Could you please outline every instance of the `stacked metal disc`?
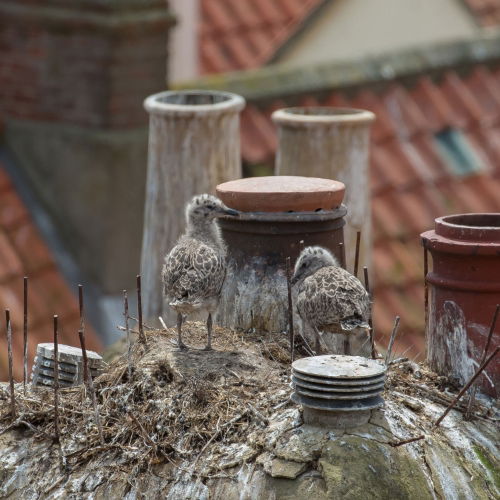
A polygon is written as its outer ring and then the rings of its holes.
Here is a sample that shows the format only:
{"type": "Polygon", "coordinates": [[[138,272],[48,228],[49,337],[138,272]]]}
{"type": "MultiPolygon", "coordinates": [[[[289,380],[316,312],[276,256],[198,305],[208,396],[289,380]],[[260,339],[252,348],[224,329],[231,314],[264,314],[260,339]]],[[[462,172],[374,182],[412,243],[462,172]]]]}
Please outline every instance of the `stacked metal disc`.
{"type": "MultiPolygon", "coordinates": [[[[60,387],[69,387],[78,385],[82,383],[84,378],[83,369],[83,357],[81,349],[71,346],[58,344],[58,378],[60,387]]],[[[37,345],[37,353],[35,357],[32,372],[32,386],[53,386],[55,377],[54,366],[54,343],[42,343],[37,345]]],[[[87,350],[87,358],[92,378],[94,378],[102,373],[104,366],[104,362],[98,354],[92,351],[87,350]]]]}
{"type": "Polygon", "coordinates": [[[381,394],[384,388],[386,368],[384,362],[357,356],[331,355],[325,355],[299,359],[292,364],[292,386],[295,391],[292,396],[292,400],[310,410],[322,412],[367,412],[383,405],[381,394]]]}

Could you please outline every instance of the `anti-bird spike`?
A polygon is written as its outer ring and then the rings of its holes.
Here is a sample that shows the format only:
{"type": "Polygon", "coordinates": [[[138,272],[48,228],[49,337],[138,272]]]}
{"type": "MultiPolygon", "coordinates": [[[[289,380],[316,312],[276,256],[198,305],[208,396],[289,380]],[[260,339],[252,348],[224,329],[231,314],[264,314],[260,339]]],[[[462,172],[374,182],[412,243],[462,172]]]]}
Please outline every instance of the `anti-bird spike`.
{"type": "Polygon", "coordinates": [[[226,247],[221,236],[216,217],[221,216],[237,216],[238,212],[228,208],[217,198],[211,195],[203,194],[194,197],[188,204],[186,208],[186,233],[182,235],[173,249],[166,255],[162,275],[165,296],[168,303],[177,313],[178,344],[180,349],[187,348],[182,341],[182,323],[187,315],[196,311],[208,311],[207,326],[208,341],[205,350],[211,350],[212,316],[218,306],[222,286],[226,272],[226,247]]]}
{"type": "MultiPolygon", "coordinates": [[[[320,340],[322,333],[344,334],[349,341],[353,334],[361,332],[362,336],[367,337],[369,330],[368,320],[370,307],[369,296],[360,281],[347,271],[341,267],[335,257],[327,250],[321,247],[305,247],[296,262],[292,284],[298,286],[297,309],[304,325],[312,328],[316,337],[316,355],[320,352],[320,340]]],[[[344,350],[351,347],[344,344],[344,350]]]]}

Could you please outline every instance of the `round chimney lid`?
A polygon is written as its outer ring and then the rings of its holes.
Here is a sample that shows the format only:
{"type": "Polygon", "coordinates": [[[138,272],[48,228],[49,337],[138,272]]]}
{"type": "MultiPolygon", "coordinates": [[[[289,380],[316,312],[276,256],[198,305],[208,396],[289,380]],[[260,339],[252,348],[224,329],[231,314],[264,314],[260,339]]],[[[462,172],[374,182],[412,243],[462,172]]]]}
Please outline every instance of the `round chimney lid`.
{"type": "Polygon", "coordinates": [[[268,176],[247,178],[231,181],[218,185],[216,189],[217,196],[221,199],[226,206],[244,212],[303,212],[321,210],[332,210],[341,205],[344,196],[345,186],[342,182],[328,179],[294,176],[268,176]]]}

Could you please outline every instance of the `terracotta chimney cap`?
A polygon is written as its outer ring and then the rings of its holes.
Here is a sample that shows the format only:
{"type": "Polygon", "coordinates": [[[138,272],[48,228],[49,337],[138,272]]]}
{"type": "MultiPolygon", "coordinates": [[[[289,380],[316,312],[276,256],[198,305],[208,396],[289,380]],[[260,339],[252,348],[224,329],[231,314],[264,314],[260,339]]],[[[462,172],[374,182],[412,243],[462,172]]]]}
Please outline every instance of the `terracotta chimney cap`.
{"type": "Polygon", "coordinates": [[[345,187],[343,183],[334,180],[310,177],[290,176],[269,176],[265,177],[255,177],[235,180],[218,185],[216,189],[217,195],[228,207],[245,212],[304,212],[322,210],[332,210],[340,206],[344,197],[345,187]]]}

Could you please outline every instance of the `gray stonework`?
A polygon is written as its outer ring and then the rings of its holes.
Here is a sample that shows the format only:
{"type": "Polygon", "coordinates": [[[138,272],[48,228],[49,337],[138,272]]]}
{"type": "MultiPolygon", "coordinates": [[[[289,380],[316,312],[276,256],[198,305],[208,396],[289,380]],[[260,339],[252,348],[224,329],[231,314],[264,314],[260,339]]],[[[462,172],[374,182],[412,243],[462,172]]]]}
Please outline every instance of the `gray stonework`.
{"type": "Polygon", "coordinates": [[[29,187],[54,219],[64,242],[83,271],[105,293],[116,293],[132,285],[139,268],[139,248],[141,240],[147,153],[147,116],[142,105],[144,97],[165,87],[166,79],[168,32],[174,21],[166,0],[74,0],[67,2],[56,0],[3,0],[0,5],[0,127],[5,133],[5,142],[29,187]]]}
{"type": "Polygon", "coordinates": [[[100,285],[105,293],[115,293],[132,286],[139,269],[143,219],[147,148],[147,128],[119,131],[109,131],[41,122],[11,120],[6,123],[5,140],[18,166],[23,170],[37,195],[55,221],[64,242],[89,278],[100,285]]]}

